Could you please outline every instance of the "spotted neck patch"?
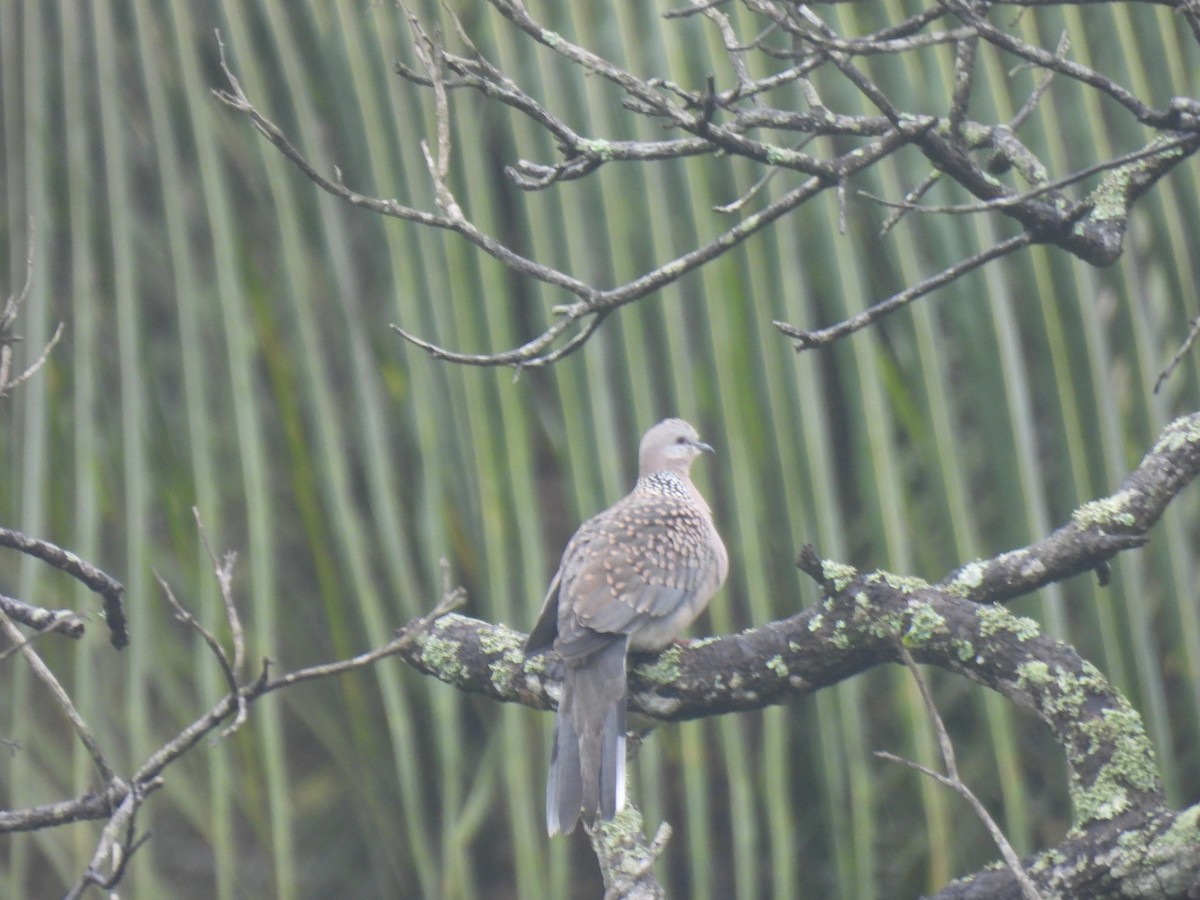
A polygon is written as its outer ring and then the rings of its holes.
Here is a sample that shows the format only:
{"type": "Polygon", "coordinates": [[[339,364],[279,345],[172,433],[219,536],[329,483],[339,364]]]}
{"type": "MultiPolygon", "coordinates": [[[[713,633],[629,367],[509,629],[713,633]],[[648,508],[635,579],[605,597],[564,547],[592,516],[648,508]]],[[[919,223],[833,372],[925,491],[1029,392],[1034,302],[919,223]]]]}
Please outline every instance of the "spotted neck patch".
{"type": "Polygon", "coordinates": [[[669,470],[653,472],[639,478],[635,486],[635,492],[642,493],[676,497],[688,499],[691,495],[684,478],[676,472],[669,470]]]}

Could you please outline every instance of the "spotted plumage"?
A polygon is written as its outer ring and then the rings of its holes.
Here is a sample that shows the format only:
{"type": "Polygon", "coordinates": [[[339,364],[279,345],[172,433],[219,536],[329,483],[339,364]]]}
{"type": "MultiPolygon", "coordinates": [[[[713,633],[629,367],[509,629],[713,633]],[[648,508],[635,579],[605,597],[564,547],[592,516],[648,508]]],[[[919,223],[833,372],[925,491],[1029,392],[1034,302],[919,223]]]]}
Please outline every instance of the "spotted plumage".
{"type": "Polygon", "coordinates": [[[629,495],[582,525],[568,544],[538,620],[525,646],[529,655],[553,648],[564,661],[564,685],[557,718],[555,745],[548,783],[547,820],[549,833],[570,833],[582,812],[585,822],[611,818],[624,802],[625,660],[628,648],[661,648],[694,620],[725,580],[728,562],[725,548],[713,524],[709,508],[690,480],[690,465],[700,452],[712,450],[684,420],[668,419],[648,430],[639,449],[639,479],[629,495]]]}

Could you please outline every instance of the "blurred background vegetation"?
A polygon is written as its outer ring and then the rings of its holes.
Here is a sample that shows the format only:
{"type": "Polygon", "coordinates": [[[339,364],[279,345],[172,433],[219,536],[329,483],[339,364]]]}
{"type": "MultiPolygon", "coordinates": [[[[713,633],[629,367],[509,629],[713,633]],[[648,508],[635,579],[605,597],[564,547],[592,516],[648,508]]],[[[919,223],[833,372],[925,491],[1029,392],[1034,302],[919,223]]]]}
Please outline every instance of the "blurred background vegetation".
{"type": "MultiPolygon", "coordinates": [[[[441,556],[471,593],[467,613],[527,630],[570,531],[629,488],[641,429],[667,414],[689,417],[719,452],[699,473],[732,553],[731,581],[696,630],[723,633],[788,615],[816,599],[792,564],[804,541],[837,560],[927,577],[1045,535],[1083,501],[1110,493],[1174,414],[1197,407],[1200,358],[1193,353],[1157,396],[1150,388],[1199,310],[1197,164],[1185,164],[1138,206],[1120,263],[1098,272],[1055,250],[1036,249],[988,268],[827,351],[797,356],[770,324],[826,325],[1012,232],[1000,218],[914,218],[881,240],[883,209],[849,191],[845,235],[832,196],[812,204],[672,288],[614,315],[582,350],[549,371],[471,370],[433,361],[388,330],[391,321],[456,350],[503,350],[538,331],[562,295],[511,276],[455,238],[354,210],[319,192],[215,99],[218,26],[247,93],[327,173],[336,165],[354,189],[434,208],[417,140],[430,132],[431,101],[391,73],[395,58],[413,59],[402,14],[391,3],[357,0],[9,0],[0,5],[0,265],[7,293],[23,281],[27,217],[36,225],[36,278],[22,324],[26,348],[39,348],[60,320],[67,334],[48,367],[0,409],[0,522],[71,548],[126,583],[132,644],[117,654],[97,622],[79,645],[41,644],[119,768],[128,770],[220,695],[224,683],[207,650],[173,619],[151,575],[154,567],[207,625],[221,627],[219,595],[189,510],[198,505],[216,546],[240,551],[236,584],[255,658],[270,657],[278,671],[364,650],[439,598],[441,556]]],[[[360,675],[274,694],[233,739],[197,749],[172,769],[139,824],[152,832],[120,891],[128,898],[598,897],[600,883],[584,838],[546,840],[541,811],[550,717],[461,695],[390,661],[360,675]]],[[[659,871],[673,897],[912,897],[996,857],[985,832],[956,797],[871,753],[884,748],[935,765],[933,738],[913,685],[901,671],[876,671],[787,708],[660,729],[641,750],[631,788],[652,829],[665,817],[676,829],[659,871]]],[[[453,186],[471,218],[519,248],[602,286],[627,278],[729,227],[710,207],[736,199],[762,172],[742,159],[615,167],[530,197],[501,175],[517,156],[553,160],[549,142],[493,103],[456,93],[453,186]]],[[[1199,499],[1193,487],[1172,507],[1148,548],[1120,556],[1108,589],[1083,576],[1014,604],[1097,663],[1144,715],[1174,804],[1200,795],[1199,499]]],[[[1035,721],[961,680],[932,678],[965,775],[1023,853],[1056,841],[1071,821],[1061,758],[1035,721]]],[[[1156,102],[1198,92],[1199,49],[1167,8],[1122,4],[1027,11],[1014,27],[1051,48],[1065,28],[1074,55],[1156,102]]],[[[585,2],[537,5],[553,28],[635,69],[696,87],[722,64],[711,24],[658,18],[677,2],[585,2]]],[[[0,752],[0,803],[10,808],[72,796],[94,783],[90,763],[18,659],[2,664],[1,735],[20,747],[0,752]]],[[[481,50],[595,137],[657,137],[656,126],[631,121],[607,86],[564,69],[474,0],[450,0],[481,50]]],[[[1147,135],[1070,85],[1053,87],[1021,135],[1062,170],[1143,145],[1147,135]]],[[[86,823],[0,843],[0,897],[58,897],[87,864],[100,826],[86,823]]],[[[0,589],[33,602],[97,611],[97,599],[28,559],[0,558],[0,589]]],[[[976,116],[1011,117],[1038,76],[994,58],[972,101],[976,116]]],[[[945,103],[947,53],[891,73],[916,108],[945,103]]],[[[897,198],[928,171],[917,156],[897,157],[854,186],[897,198]]],[[[901,16],[907,0],[824,10],[852,32],[901,16]]],[[[766,197],[795,184],[781,172],[766,197]]]]}

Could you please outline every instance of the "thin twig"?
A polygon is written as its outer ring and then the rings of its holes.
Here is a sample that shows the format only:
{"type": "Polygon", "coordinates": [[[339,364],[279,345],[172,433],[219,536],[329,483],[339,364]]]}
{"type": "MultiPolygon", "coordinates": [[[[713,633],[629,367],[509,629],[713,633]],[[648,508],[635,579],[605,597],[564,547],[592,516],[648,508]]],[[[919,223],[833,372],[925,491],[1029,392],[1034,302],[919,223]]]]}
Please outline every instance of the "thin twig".
{"type": "Polygon", "coordinates": [[[27,300],[32,288],[35,259],[35,239],[36,232],[32,216],[27,220],[27,244],[25,277],[22,287],[18,293],[8,297],[3,308],[0,312],[0,338],[9,336],[13,324],[20,308],[27,300]]]}
{"type": "Polygon", "coordinates": [[[930,189],[938,183],[942,176],[941,171],[933,170],[923,180],[906,194],[903,201],[884,219],[879,232],[880,237],[885,236],[907,214],[930,189]]]}
{"type": "Polygon", "coordinates": [[[693,0],[694,6],[665,11],[662,15],[663,19],[685,18],[700,14],[728,3],[731,0],[705,0],[705,2],[698,2],[698,0],[693,0]]]}
{"type": "MultiPolygon", "coordinates": [[[[1016,131],[1034,111],[1052,82],[1055,74],[1052,70],[1046,70],[1029,96],[1018,111],[1008,123],[1010,128],[1016,131]]],[[[1065,29],[1061,34],[1054,54],[1056,58],[1065,59],[1070,49],[1070,41],[1065,29]]],[[[1031,63],[1025,64],[1032,67],[1031,63]]]]}
{"type": "Polygon", "coordinates": [[[33,219],[29,218],[27,229],[27,245],[25,278],[22,286],[18,293],[9,296],[0,312],[0,396],[4,396],[7,392],[12,362],[12,353],[11,344],[17,339],[11,332],[20,308],[27,299],[31,290],[33,279],[35,248],[33,219]]]}
{"type": "Polygon", "coordinates": [[[224,697],[150,756],[139,768],[127,784],[114,777],[109,779],[101,792],[85,794],[72,800],[21,810],[0,810],[0,833],[41,829],[86,819],[108,819],[91,862],[69,897],[79,897],[88,886],[99,885],[111,890],[120,879],[130,856],[145,841],[146,836],[135,838],[135,815],[147,795],[162,785],[162,772],[234,713],[242,700],[248,705],[270,692],[302,682],[339,674],[368,666],[385,657],[399,653],[426,634],[436,620],[464,602],[465,592],[460,588],[449,588],[431,612],[408,623],[386,645],[348,660],[301,669],[275,680],[268,679],[265,672],[253,682],[224,697]],[[101,870],[110,863],[109,875],[101,870]]]}
{"type": "Polygon", "coordinates": [[[508,365],[519,368],[536,368],[551,365],[583,345],[603,321],[604,313],[587,309],[583,304],[573,304],[566,315],[532,340],[510,351],[500,353],[470,354],[453,351],[430,342],[393,323],[390,327],[404,339],[428,353],[432,358],[466,365],[487,366],[508,365]],[[553,350],[547,350],[559,336],[588,316],[592,317],[581,324],[576,334],[553,350]]]}
{"type": "Polygon", "coordinates": [[[103,598],[105,619],[110,632],[110,639],[113,646],[119,649],[128,642],[123,604],[121,599],[124,589],[123,585],[93,565],[74,554],[48,541],[30,537],[20,532],[0,527],[0,546],[9,547],[41,560],[76,579],[103,598]]]}
{"type": "Polygon", "coordinates": [[[1009,254],[1034,243],[1034,237],[1027,232],[1022,232],[945,269],[936,275],[902,291],[835,325],[813,331],[808,331],[778,320],[773,323],[783,334],[797,341],[795,349],[799,352],[828,344],[871,325],[880,319],[921,297],[953,281],[993,260],[1009,254]]]}
{"type": "Polygon", "coordinates": [[[238,676],[225,651],[213,634],[200,624],[198,620],[179,603],[168,583],[156,569],[153,573],[175,613],[177,619],[199,634],[218,662],[229,689],[229,696],[237,698],[237,711],[233,722],[216,736],[215,741],[220,741],[238,729],[246,719],[246,702],[241,693],[238,676]]]}
{"type": "Polygon", "coordinates": [[[36,676],[47,688],[74,729],[78,738],[89,754],[104,783],[109,784],[119,781],[104,755],[95,737],[75,706],[70,696],[49,667],[44,662],[19,629],[4,612],[0,609],[0,629],[11,642],[20,645],[20,650],[36,676]]]}
{"type": "Polygon", "coordinates": [[[230,627],[234,653],[231,665],[235,676],[240,679],[245,665],[245,643],[244,634],[236,604],[232,596],[232,575],[237,556],[236,551],[227,551],[219,562],[211,544],[198,507],[193,506],[193,513],[197,526],[199,536],[211,562],[225,608],[226,619],[230,627]]]}
{"type": "Polygon", "coordinates": [[[149,839],[149,832],[139,837],[136,834],[136,815],[146,797],[164,784],[161,779],[155,779],[148,783],[131,785],[124,798],[104,827],[90,863],[80,880],[66,896],[65,900],[73,900],[80,897],[89,886],[95,885],[107,890],[113,890],[124,876],[128,864],[134,854],[149,839]],[[106,863],[110,868],[105,875],[102,870],[106,863]]]}
{"type": "Polygon", "coordinates": [[[9,296],[0,310],[0,398],[7,396],[12,390],[32,378],[46,363],[51,353],[62,337],[64,324],[60,322],[51,338],[41,351],[37,359],[16,376],[12,376],[12,344],[19,340],[12,331],[21,307],[27,301],[32,288],[35,260],[35,227],[31,217],[27,227],[27,246],[25,279],[19,292],[9,296]]]}
{"type": "Polygon", "coordinates": [[[927,712],[934,726],[946,771],[944,775],[917,763],[884,751],[876,751],[875,756],[903,764],[923,773],[960,794],[987,829],[1013,875],[1017,881],[1026,900],[1041,900],[1041,894],[1022,865],[1016,851],[981,802],[959,776],[953,745],[940,715],[934,703],[927,684],[917,667],[908,649],[901,643],[897,643],[898,654],[916,682],[927,712]]]}
{"type": "MultiPolygon", "coordinates": [[[[399,654],[426,634],[434,622],[465,602],[465,590],[459,588],[442,598],[430,612],[409,622],[386,644],[344,660],[301,668],[274,679],[270,678],[266,665],[258,678],[240,688],[239,695],[249,704],[268,693],[303,682],[342,674],[369,666],[382,659],[399,654]]],[[[165,768],[186,752],[236,710],[239,700],[228,693],[206,713],[194,721],[144,762],[132,779],[141,784],[160,775],[165,768]]]]}
{"type": "MultiPolygon", "coordinates": [[[[767,186],[770,182],[781,170],[775,168],[771,168],[737,199],[726,204],[718,205],[711,207],[717,213],[728,214],[739,211],[745,206],[747,202],[767,186]]],[[[811,135],[791,148],[798,149],[814,139],[816,135],[811,135]]]]}
{"type": "Polygon", "coordinates": [[[942,7],[952,12],[972,28],[986,41],[999,48],[1039,66],[1085,84],[1105,94],[1127,109],[1140,123],[1162,128],[1169,120],[1169,114],[1154,109],[1108,77],[1090,68],[1024,42],[993,25],[977,13],[974,6],[964,0],[936,0],[942,7]]]}
{"type": "MultiPolygon", "coordinates": [[[[54,632],[61,633],[75,640],[82,638],[85,632],[84,620],[72,610],[65,609],[53,610],[35,606],[13,598],[0,594],[0,608],[15,622],[38,630],[38,635],[54,632]]],[[[11,652],[13,648],[9,648],[0,658],[11,652]]]]}
{"type": "Polygon", "coordinates": [[[737,35],[729,16],[717,8],[717,4],[704,0],[692,0],[694,7],[715,24],[720,33],[729,61],[733,68],[738,91],[752,92],[754,80],[742,54],[738,52],[740,45],[737,35]]]}
{"type": "MultiPolygon", "coordinates": [[[[36,360],[28,366],[19,374],[14,377],[9,377],[9,371],[0,371],[0,397],[24,383],[34,376],[47,362],[51,353],[60,341],[66,326],[61,321],[57,326],[53,335],[44,347],[36,360]]],[[[10,364],[5,360],[0,360],[0,369],[8,370],[10,364]]],[[[6,344],[1,349],[9,349],[6,344]]]]}
{"type": "Polygon", "coordinates": [[[425,31],[417,17],[407,7],[402,5],[413,36],[412,46],[419,60],[426,71],[434,97],[434,110],[436,127],[435,148],[432,152],[427,142],[422,138],[420,145],[428,171],[433,182],[437,204],[450,221],[456,224],[465,222],[465,217],[449,186],[448,178],[451,147],[449,101],[444,79],[444,55],[440,41],[436,41],[425,31]]]}
{"type": "Polygon", "coordinates": [[[1190,349],[1200,335],[1200,314],[1192,320],[1188,335],[1171,360],[1160,373],[1154,385],[1153,392],[1157,394],[1164,383],[1190,349]]]}
{"type": "Polygon", "coordinates": [[[351,671],[368,666],[381,659],[395,655],[425,634],[435,621],[463,605],[466,599],[466,590],[460,587],[443,596],[431,612],[413,621],[398,631],[393,639],[386,644],[372,650],[344,660],[302,668],[266,682],[260,692],[266,693],[304,681],[327,677],[351,671]]]}

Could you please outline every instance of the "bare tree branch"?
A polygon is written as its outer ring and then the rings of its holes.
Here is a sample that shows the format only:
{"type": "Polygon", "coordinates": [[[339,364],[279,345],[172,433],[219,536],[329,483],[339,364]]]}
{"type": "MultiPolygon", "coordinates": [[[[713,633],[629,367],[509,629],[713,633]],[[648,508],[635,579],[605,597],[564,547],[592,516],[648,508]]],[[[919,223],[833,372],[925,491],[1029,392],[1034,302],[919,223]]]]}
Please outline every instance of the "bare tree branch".
{"type": "Polygon", "coordinates": [[[1153,392],[1158,393],[1161,387],[1192,346],[1200,334],[1200,314],[1192,319],[1188,334],[1180,347],[1155,381],[1153,392]]]}
{"type": "Polygon", "coordinates": [[[954,265],[931,277],[910,287],[842,322],[826,328],[810,331],[779,321],[772,322],[783,334],[797,341],[795,349],[799,352],[827,344],[872,325],[880,319],[913,301],[956,280],[965,274],[993,260],[1022,249],[1035,241],[1029,233],[1021,233],[954,265]]]}
{"type": "MultiPolygon", "coordinates": [[[[1099,173],[1121,170],[1128,171],[1131,165],[1147,159],[1160,157],[1174,148],[1187,146],[1188,140],[1184,136],[1162,142],[1156,141],[1150,146],[1084,168],[1052,181],[1044,181],[1044,172],[1027,172],[1035,186],[1019,193],[976,203],[934,206],[888,200],[865,191],[859,193],[883,205],[910,211],[951,215],[982,213],[1015,206],[1048,193],[1055,192],[1099,173]]],[[[997,155],[1003,158],[1005,164],[1012,164],[1021,156],[1036,162],[1007,128],[1000,126],[989,137],[988,143],[1004,141],[1005,147],[997,149],[997,155]]],[[[1092,202],[1087,204],[1089,208],[1096,205],[1092,202]]]]}
{"type": "Polygon", "coordinates": [[[225,609],[226,620],[230,628],[234,653],[230,667],[235,678],[241,677],[245,664],[245,641],[239,613],[232,594],[232,584],[233,568],[237,559],[237,552],[228,550],[219,561],[211,544],[198,507],[193,507],[193,514],[202,543],[211,562],[225,609]]]}
{"type": "MultiPolygon", "coordinates": [[[[221,54],[229,89],[214,92],[225,104],[247,116],[280,152],[323,190],[377,213],[454,231],[515,272],[569,292],[578,300],[555,307],[559,317],[539,334],[509,351],[466,353],[436,344],[399,325],[393,326],[402,337],[439,359],[470,365],[528,367],[551,365],[583,345],[598,329],[606,313],[646,297],[717,257],[831,187],[841,200],[854,177],[905,146],[916,146],[938,172],[907,192],[902,205],[913,210],[934,183],[957,183],[979,201],[918,208],[935,212],[996,212],[1016,220],[1022,234],[956,262],[926,281],[877,304],[855,319],[816,330],[790,326],[781,329],[804,349],[840,339],[986,263],[1034,244],[1053,244],[1094,265],[1108,265],[1120,257],[1130,208],[1148,189],[1200,148],[1200,101],[1177,96],[1162,108],[1153,107],[1102,73],[1071,60],[1065,35],[1051,51],[1010,35],[966,0],[939,0],[901,21],[861,36],[842,36],[810,6],[742,0],[761,24],[751,36],[742,36],[721,4],[696,0],[686,13],[704,16],[715,26],[733,75],[731,84],[691,88],[661,76],[642,77],[548,27],[517,0],[489,0],[500,16],[540,47],[619,89],[630,112],[687,136],[651,141],[614,140],[581,134],[482,55],[453,11],[446,13],[465,52],[453,52],[407,8],[417,68],[398,62],[395,70],[414,86],[432,91],[436,134],[432,145],[421,143],[440,212],[427,212],[390,200],[364,196],[321,174],[247,98],[221,54]],[[715,209],[744,216],[734,227],[621,285],[599,286],[523,255],[475,227],[455,199],[449,181],[451,93],[470,89],[511,109],[551,137],[562,156],[557,162],[514,161],[505,168],[511,180],[524,190],[543,190],[561,181],[587,177],[608,162],[652,162],[708,154],[737,155],[759,164],[765,171],[738,200],[715,209]],[[1071,173],[1055,174],[1015,135],[1048,90],[1052,77],[1069,79],[1113,99],[1137,122],[1158,130],[1142,149],[1088,164],[1071,173]],[[910,113],[855,63],[857,57],[911,54],[946,44],[955,46],[950,102],[940,116],[910,113]],[[986,43],[1045,73],[1010,123],[991,124],[970,119],[971,98],[980,88],[979,42],[986,43]],[[879,113],[843,113],[826,107],[809,76],[831,66],[879,113]],[[754,212],[748,205],[775,172],[799,173],[805,180],[754,212]],[[809,109],[777,108],[770,92],[798,81],[809,109]],[[828,158],[807,151],[815,136],[836,136],[853,142],[828,158]],[[1109,173],[1086,197],[1070,197],[1065,190],[1099,171],[1109,173]],[[749,52],[787,63],[761,76],[746,61],[749,52]],[[769,132],[798,132],[802,138],[780,142],[769,138],[769,132]],[[1001,177],[1012,170],[1030,185],[1015,188],[1001,177]]],[[[884,219],[884,234],[902,219],[903,210],[884,219]]],[[[1051,5],[1017,0],[1016,6],[1051,5]]],[[[1180,12],[1194,14],[1190,0],[1180,12]]]]}
{"type": "MultiPolygon", "coordinates": [[[[37,607],[16,599],[0,594],[0,610],[13,621],[35,629],[41,634],[56,632],[77,640],[83,637],[85,630],[84,622],[74,611],[65,609],[53,610],[37,607]]],[[[0,660],[8,655],[15,647],[0,654],[0,660]]]]}
{"type": "Polygon", "coordinates": [[[241,683],[238,676],[243,640],[235,604],[229,591],[234,557],[227,553],[222,564],[217,562],[197,514],[197,520],[221,590],[227,621],[234,635],[235,653],[233,662],[217,640],[177,600],[169,585],[155,573],[176,616],[198,635],[212,651],[225,677],[228,691],[212,708],[188,725],[146,759],[127,782],[116,775],[87,726],[56,678],[1,609],[0,630],[21,646],[21,652],[53,694],[92,757],[104,786],[100,793],[90,792],[72,799],[18,810],[0,810],[0,833],[39,830],[73,822],[95,819],[107,819],[89,866],[67,896],[80,897],[91,885],[110,890],[121,880],[130,857],[147,837],[136,832],[136,815],[149,795],[162,786],[165,769],[232,716],[234,721],[216,736],[219,741],[243,721],[251,704],[273,691],[367,667],[386,657],[396,655],[427,632],[437,620],[463,602],[466,592],[447,583],[443,596],[431,612],[408,623],[386,644],[348,659],[302,668],[271,679],[265,660],[260,674],[253,681],[241,683]]]}
{"type": "Polygon", "coordinates": [[[145,784],[133,784],[102,830],[101,837],[88,867],[79,881],[66,896],[66,900],[76,900],[91,886],[98,886],[105,890],[113,890],[124,876],[128,864],[134,854],[148,840],[148,834],[138,836],[136,829],[136,815],[147,796],[164,784],[160,778],[145,784]]]}
{"type": "Polygon", "coordinates": [[[110,632],[110,639],[113,646],[119,649],[128,642],[124,610],[121,598],[124,590],[123,585],[96,567],[72,553],[47,541],[30,537],[19,532],[0,527],[0,546],[11,548],[41,560],[71,576],[102,597],[105,620],[110,632]]]}
{"type": "Polygon", "coordinates": [[[175,611],[176,618],[197,633],[208,647],[217,661],[229,689],[229,696],[237,698],[237,710],[233,721],[219,733],[216,740],[221,740],[240,728],[247,718],[247,704],[245,698],[241,696],[237,670],[215,636],[201,625],[196,618],[183,607],[176,598],[170,586],[158,571],[154,571],[154,575],[170,604],[175,611]]]}
{"type": "Polygon", "coordinates": [[[960,778],[954,749],[943,721],[932,698],[929,688],[906,647],[901,642],[897,648],[901,660],[909,671],[917,685],[927,712],[935,728],[946,774],[942,774],[915,762],[885,751],[876,751],[877,757],[902,764],[921,772],[953,790],[965,799],[978,819],[983,823],[1003,857],[1006,865],[1018,883],[1025,900],[1042,900],[1042,896],[1021,864],[1019,857],[1003,832],[975,794],[960,778]]]}
{"type": "Polygon", "coordinates": [[[79,713],[69,695],[50,669],[16,626],[4,613],[0,611],[0,629],[13,644],[17,645],[36,676],[49,691],[90,756],[103,782],[110,785],[120,783],[87,724],[79,713]]]}
{"type": "Polygon", "coordinates": [[[27,301],[32,287],[35,255],[35,229],[31,219],[27,229],[27,247],[25,280],[19,292],[8,297],[0,311],[0,398],[7,396],[13,389],[27,381],[43,367],[62,337],[64,326],[60,321],[51,338],[43,348],[36,359],[18,374],[12,375],[12,345],[20,339],[12,332],[21,307],[27,301]]]}
{"type": "Polygon", "coordinates": [[[1107,95],[1130,111],[1139,122],[1156,127],[1172,127],[1174,117],[1169,110],[1155,110],[1106,75],[1022,41],[993,26],[977,13],[971,3],[961,0],[937,0],[942,7],[952,12],[986,41],[1036,65],[1078,81],[1107,95]]]}

